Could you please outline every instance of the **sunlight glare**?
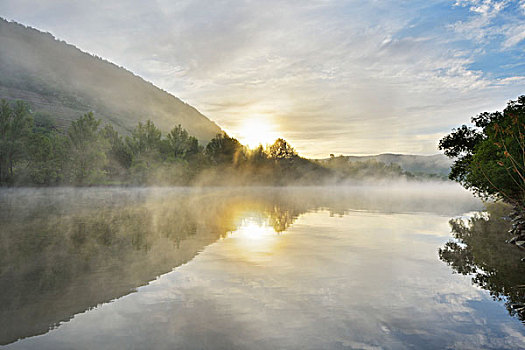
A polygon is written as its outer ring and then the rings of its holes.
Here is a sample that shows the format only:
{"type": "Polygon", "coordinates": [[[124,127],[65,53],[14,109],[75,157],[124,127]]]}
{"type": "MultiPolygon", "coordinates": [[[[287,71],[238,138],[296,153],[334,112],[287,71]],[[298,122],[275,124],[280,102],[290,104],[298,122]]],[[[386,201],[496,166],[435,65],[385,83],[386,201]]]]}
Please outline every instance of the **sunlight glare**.
{"type": "Polygon", "coordinates": [[[237,252],[237,256],[245,260],[255,262],[262,262],[267,261],[274,252],[277,247],[278,239],[278,235],[272,226],[265,220],[263,220],[259,217],[248,216],[242,219],[237,229],[231,233],[231,238],[233,241],[237,252]]]}
{"type": "Polygon", "coordinates": [[[244,120],[240,126],[238,133],[240,142],[245,145],[252,149],[258,147],[260,144],[264,146],[267,144],[272,143],[277,137],[277,133],[273,129],[272,123],[267,120],[267,118],[257,117],[253,117],[244,120]]]}
{"type": "Polygon", "coordinates": [[[263,240],[271,236],[275,235],[275,231],[265,222],[259,222],[253,218],[247,218],[242,220],[240,227],[235,231],[237,236],[243,239],[250,240],[254,240],[258,241],[263,240]]]}

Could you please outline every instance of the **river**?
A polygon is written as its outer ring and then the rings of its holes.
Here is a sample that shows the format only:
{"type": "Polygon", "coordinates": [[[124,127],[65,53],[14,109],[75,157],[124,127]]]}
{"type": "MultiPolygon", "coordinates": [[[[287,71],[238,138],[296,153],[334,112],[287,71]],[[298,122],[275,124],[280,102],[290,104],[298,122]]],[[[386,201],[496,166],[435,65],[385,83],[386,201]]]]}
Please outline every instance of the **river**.
{"type": "Polygon", "coordinates": [[[0,189],[0,344],[9,349],[394,349],[421,348],[525,348],[525,328],[518,318],[509,316],[503,300],[498,302],[485,290],[472,283],[471,276],[456,274],[438,257],[438,251],[451,237],[450,218],[467,216],[483,208],[482,203],[458,186],[447,184],[390,184],[339,187],[243,188],[92,188],[0,189]]]}

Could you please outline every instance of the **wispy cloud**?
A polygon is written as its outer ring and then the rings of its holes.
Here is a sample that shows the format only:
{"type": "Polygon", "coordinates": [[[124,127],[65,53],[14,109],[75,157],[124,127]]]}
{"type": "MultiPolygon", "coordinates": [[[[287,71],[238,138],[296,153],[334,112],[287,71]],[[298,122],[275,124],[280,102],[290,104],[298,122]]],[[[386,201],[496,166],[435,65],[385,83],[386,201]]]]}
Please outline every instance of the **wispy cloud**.
{"type": "Polygon", "coordinates": [[[508,48],[516,45],[525,39],[525,25],[523,25],[524,17],[519,15],[520,9],[523,16],[525,9],[525,1],[495,0],[457,0],[454,6],[467,7],[473,15],[466,20],[457,22],[453,26],[456,31],[471,39],[475,39],[479,42],[489,39],[496,39],[503,36],[503,40],[501,44],[503,48],[508,48]],[[509,13],[515,10],[517,8],[518,16],[509,16],[509,13]],[[509,12],[504,11],[508,7],[509,12]]]}
{"type": "Polygon", "coordinates": [[[138,1],[82,2],[52,1],[35,3],[25,0],[5,0],[0,5],[0,12],[9,18],[46,30],[82,48],[122,65],[189,102],[236,136],[243,119],[254,115],[276,123],[275,129],[303,153],[310,156],[324,156],[330,153],[376,153],[380,152],[435,153],[439,135],[481,111],[502,108],[507,100],[523,94],[524,53],[523,1],[468,0],[428,2],[424,1],[282,1],[272,0],[261,2],[229,0],[206,2],[193,0],[177,1],[160,0],[153,2],[138,1]],[[488,58],[497,54],[497,61],[488,58]]]}

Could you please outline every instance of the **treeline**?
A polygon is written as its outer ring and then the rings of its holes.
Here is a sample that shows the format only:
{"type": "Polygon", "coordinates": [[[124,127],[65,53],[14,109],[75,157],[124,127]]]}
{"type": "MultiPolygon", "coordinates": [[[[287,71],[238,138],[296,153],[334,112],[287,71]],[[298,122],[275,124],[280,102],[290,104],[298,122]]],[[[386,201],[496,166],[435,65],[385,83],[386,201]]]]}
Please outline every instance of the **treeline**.
{"type": "Polygon", "coordinates": [[[127,137],[122,136],[109,124],[103,125],[90,112],[72,123],[67,130],[58,129],[46,116],[33,116],[28,104],[22,101],[12,103],[2,100],[0,109],[0,183],[6,185],[36,185],[43,186],[70,185],[190,185],[194,184],[209,185],[243,185],[252,184],[269,185],[338,183],[349,179],[414,177],[398,166],[375,162],[350,163],[334,158],[321,163],[300,157],[291,145],[283,139],[276,140],[274,144],[265,148],[261,146],[252,150],[244,146],[237,140],[225,134],[219,134],[205,146],[199,144],[198,140],[179,125],[165,135],[149,120],[136,126],[127,137]]]}

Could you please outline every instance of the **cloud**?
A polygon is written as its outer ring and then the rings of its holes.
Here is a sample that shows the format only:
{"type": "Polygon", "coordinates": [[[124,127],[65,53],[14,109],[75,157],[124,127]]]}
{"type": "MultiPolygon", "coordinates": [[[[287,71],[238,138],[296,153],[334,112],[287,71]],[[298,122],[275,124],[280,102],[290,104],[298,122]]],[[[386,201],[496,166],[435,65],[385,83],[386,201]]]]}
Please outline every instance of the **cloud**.
{"type": "MultiPolygon", "coordinates": [[[[505,49],[516,45],[525,39],[525,27],[523,23],[525,11],[525,1],[513,1],[505,0],[501,1],[487,0],[458,0],[454,6],[467,7],[474,15],[465,21],[459,21],[453,25],[454,29],[459,33],[470,39],[475,39],[479,42],[492,38],[496,38],[502,35],[504,39],[501,45],[505,49]],[[521,14],[514,17],[509,16],[509,13],[504,13],[505,7],[509,9],[512,5],[521,9],[521,14]],[[506,17],[502,21],[501,17],[506,17]]],[[[509,12],[514,12],[511,8],[509,12]]]]}
{"type": "Polygon", "coordinates": [[[503,48],[508,48],[516,45],[521,42],[525,39],[525,24],[520,25],[516,26],[511,26],[507,27],[505,31],[505,35],[506,39],[503,43],[503,48]]]}
{"type": "Polygon", "coordinates": [[[496,46],[498,52],[519,52],[523,45],[523,26],[518,14],[510,15],[512,6],[524,6],[522,2],[479,0],[441,1],[431,4],[426,1],[395,2],[381,1],[282,1],[272,0],[261,2],[230,0],[207,2],[193,0],[177,1],[158,0],[153,2],[125,1],[74,3],[62,1],[38,2],[6,0],[0,6],[0,11],[10,18],[52,33],[58,37],[125,67],[195,106],[236,137],[243,118],[256,116],[279,124],[275,128],[303,154],[310,156],[324,156],[330,153],[355,153],[366,154],[383,152],[436,153],[437,141],[430,138],[466,121],[477,112],[503,107],[506,101],[522,93],[523,81],[513,78],[525,75],[519,54],[504,57],[493,65],[505,65],[508,74],[495,76],[490,67],[475,67],[496,46]]]}

